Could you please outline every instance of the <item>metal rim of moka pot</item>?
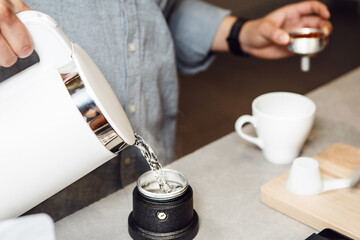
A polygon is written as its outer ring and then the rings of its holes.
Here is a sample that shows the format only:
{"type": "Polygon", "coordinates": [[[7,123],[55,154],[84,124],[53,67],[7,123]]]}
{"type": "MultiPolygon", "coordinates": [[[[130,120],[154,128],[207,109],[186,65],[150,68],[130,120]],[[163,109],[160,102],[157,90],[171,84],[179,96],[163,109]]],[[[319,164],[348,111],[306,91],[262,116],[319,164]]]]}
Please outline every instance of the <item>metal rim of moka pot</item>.
{"type": "Polygon", "coordinates": [[[163,169],[163,173],[166,180],[169,184],[174,183],[181,185],[181,187],[175,191],[168,193],[165,192],[157,193],[144,189],[147,187],[149,187],[149,185],[153,185],[156,189],[159,189],[159,185],[157,181],[153,172],[151,171],[146,172],[139,177],[137,183],[137,188],[141,194],[148,198],[155,200],[167,200],[174,199],[184,194],[188,187],[188,181],[186,177],[184,175],[177,171],[169,169],[163,169]]]}

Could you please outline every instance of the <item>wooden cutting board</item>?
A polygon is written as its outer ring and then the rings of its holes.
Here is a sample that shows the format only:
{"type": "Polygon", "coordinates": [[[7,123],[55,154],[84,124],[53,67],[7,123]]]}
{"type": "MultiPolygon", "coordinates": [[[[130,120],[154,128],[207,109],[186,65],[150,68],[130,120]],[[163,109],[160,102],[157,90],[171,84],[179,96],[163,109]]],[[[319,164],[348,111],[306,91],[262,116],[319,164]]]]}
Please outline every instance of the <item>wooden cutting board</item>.
{"type": "MultiPolygon", "coordinates": [[[[356,188],[336,190],[327,192],[314,196],[302,196],[293,194],[285,188],[285,184],[288,173],[287,172],[261,186],[261,201],[265,204],[283,213],[320,231],[325,228],[331,228],[352,238],[356,239],[360,239],[360,184],[357,185],[356,188]]],[[[319,161],[323,179],[334,178],[345,178],[350,177],[360,164],[360,149],[344,144],[339,143],[331,146],[313,157],[319,161]]]]}

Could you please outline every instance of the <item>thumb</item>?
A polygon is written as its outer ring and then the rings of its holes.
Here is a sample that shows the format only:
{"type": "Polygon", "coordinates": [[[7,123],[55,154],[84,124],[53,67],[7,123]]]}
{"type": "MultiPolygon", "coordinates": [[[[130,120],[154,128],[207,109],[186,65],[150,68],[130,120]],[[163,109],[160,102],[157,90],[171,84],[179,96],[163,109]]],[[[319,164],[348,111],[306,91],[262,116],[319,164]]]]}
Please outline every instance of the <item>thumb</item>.
{"type": "Polygon", "coordinates": [[[13,9],[15,13],[17,13],[28,10],[32,10],[21,0],[11,0],[10,2],[12,3],[13,9]]]}
{"type": "Polygon", "coordinates": [[[264,37],[272,42],[277,44],[280,45],[287,45],[290,41],[290,37],[288,33],[280,28],[274,25],[272,22],[268,21],[264,21],[260,28],[260,34],[264,37]]]}

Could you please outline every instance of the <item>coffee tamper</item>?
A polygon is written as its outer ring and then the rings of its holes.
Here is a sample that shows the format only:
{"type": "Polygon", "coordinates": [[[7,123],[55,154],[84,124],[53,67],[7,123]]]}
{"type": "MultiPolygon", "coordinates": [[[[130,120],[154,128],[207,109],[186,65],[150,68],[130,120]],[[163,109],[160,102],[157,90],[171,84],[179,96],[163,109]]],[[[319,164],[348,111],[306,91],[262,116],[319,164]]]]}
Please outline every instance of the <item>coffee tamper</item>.
{"type": "Polygon", "coordinates": [[[137,186],[133,189],[133,210],[130,214],[128,220],[128,230],[131,237],[135,240],[156,240],[192,240],[197,234],[199,227],[199,221],[197,213],[193,208],[193,193],[192,189],[189,185],[187,180],[181,173],[167,169],[163,169],[164,175],[167,182],[173,190],[169,193],[165,192],[161,190],[153,172],[149,171],[140,176],[137,182],[137,186]]]}
{"type": "Polygon", "coordinates": [[[301,70],[305,72],[310,71],[310,57],[315,54],[321,52],[325,47],[327,43],[327,39],[323,31],[319,29],[311,28],[301,28],[289,33],[290,38],[290,42],[288,46],[288,50],[297,54],[301,55],[301,70]]]}

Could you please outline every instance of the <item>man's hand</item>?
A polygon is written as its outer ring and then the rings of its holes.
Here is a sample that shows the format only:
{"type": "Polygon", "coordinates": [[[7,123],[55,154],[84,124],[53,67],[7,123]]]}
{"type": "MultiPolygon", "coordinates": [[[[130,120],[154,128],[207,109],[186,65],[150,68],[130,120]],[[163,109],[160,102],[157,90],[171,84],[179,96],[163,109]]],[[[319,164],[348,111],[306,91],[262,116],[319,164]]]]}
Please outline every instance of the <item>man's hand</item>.
{"type": "Polygon", "coordinates": [[[287,46],[290,40],[288,33],[297,28],[308,27],[321,29],[327,37],[331,32],[332,26],[328,19],[330,18],[330,14],[327,8],[323,3],[315,1],[305,1],[299,3],[291,4],[278,9],[274,11],[262,18],[246,22],[243,27],[239,35],[239,39],[243,51],[248,53],[253,56],[268,59],[274,59],[286,57],[292,55],[287,49],[287,46]]]}
{"type": "Polygon", "coordinates": [[[18,57],[23,58],[27,57],[33,52],[33,48],[31,38],[27,30],[20,20],[17,18],[16,13],[26,10],[31,10],[28,6],[20,0],[0,0],[0,66],[7,67],[11,66],[16,62],[18,57]]]}

